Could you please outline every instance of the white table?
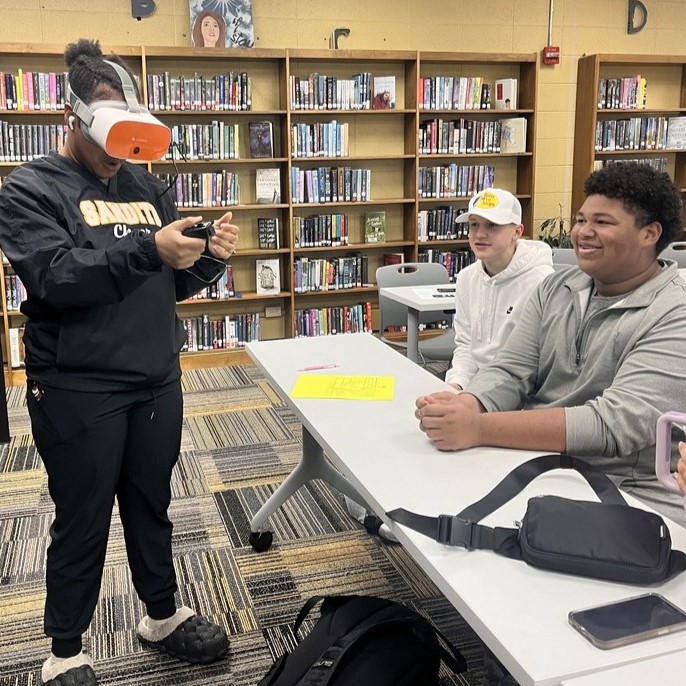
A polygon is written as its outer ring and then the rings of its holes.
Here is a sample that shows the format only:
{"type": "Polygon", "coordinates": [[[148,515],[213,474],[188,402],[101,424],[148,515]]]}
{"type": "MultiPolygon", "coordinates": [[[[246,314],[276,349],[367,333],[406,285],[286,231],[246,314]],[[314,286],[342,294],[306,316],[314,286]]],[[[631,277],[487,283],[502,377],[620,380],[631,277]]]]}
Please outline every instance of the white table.
{"type": "Polygon", "coordinates": [[[380,289],[380,294],[407,307],[407,356],[412,362],[417,363],[419,358],[418,345],[419,317],[420,313],[448,310],[455,311],[455,285],[444,284],[433,286],[408,286],[388,287],[380,289]]]}
{"type": "Polygon", "coordinates": [[[686,649],[676,652],[625,665],[612,669],[562,681],[560,686],[650,686],[654,685],[665,686],[682,686],[686,680],[686,649]]]}
{"type": "MultiPolygon", "coordinates": [[[[443,382],[367,333],[342,336],[280,340],[247,344],[248,352],[303,423],[306,448],[317,443],[351,486],[380,515],[399,506],[425,515],[454,514],[484,495],[511,469],[538,453],[501,449],[475,449],[454,453],[438,452],[418,429],[413,402],[418,395],[448,388],[443,382]],[[296,399],[288,396],[303,366],[334,363],[339,367],[317,373],[394,375],[396,393],[392,402],[296,399]]],[[[645,588],[541,571],[489,551],[472,551],[447,547],[394,523],[389,524],[409,553],[523,686],[554,686],[563,680],[684,649],[684,634],[676,634],[609,651],[598,650],[567,624],[568,611],[641,594],[645,588]]],[[[596,498],[579,475],[558,471],[539,477],[524,493],[482,521],[489,526],[510,526],[523,515],[527,499],[534,494],[551,493],[582,499],[596,498]]],[[[652,588],[686,609],[686,574],[652,588]]],[[[675,548],[686,550],[686,530],[669,522],[675,548]]],[[[269,501],[253,520],[253,526],[261,526],[274,509],[269,501]]],[[[313,461],[324,462],[321,451],[313,461]]],[[[627,496],[632,505],[639,502],[627,496]]]]}

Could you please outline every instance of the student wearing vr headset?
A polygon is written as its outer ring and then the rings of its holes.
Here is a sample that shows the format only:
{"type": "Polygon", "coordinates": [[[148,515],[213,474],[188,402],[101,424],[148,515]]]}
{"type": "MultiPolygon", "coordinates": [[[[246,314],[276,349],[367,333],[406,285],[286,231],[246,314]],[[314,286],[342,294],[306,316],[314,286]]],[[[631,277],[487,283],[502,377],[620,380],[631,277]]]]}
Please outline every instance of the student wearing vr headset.
{"type": "Polygon", "coordinates": [[[207,239],[182,234],[201,217],[180,218],[171,193],[151,173],[125,159],[154,160],[164,156],[170,141],[169,130],[139,105],[132,75],[118,56],[104,58],[97,41],[80,40],[65,50],[70,86],[64,117],[69,130],[64,149],[16,168],[0,190],[0,243],[11,264],[27,289],[27,297],[21,308],[28,321],[25,330],[27,401],[35,443],[45,466],[55,514],[47,556],[45,632],[52,640],[52,653],[42,667],[42,682],[51,686],[98,684],[90,657],[82,651],[82,635],[90,624],[99,594],[114,498],[118,504],[134,588],[147,610],[136,631],[142,642],[189,662],[208,663],[228,652],[226,631],[186,607],[176,608],[177,585],[172,558],[172,526],[167,513],[171,496],[170,479],[180,448],[183,407],[179,353],[186,337],[174,306],[219,278],[236,246],[239,231],[229,211],[214,223],[214,235],[207,239]]]}

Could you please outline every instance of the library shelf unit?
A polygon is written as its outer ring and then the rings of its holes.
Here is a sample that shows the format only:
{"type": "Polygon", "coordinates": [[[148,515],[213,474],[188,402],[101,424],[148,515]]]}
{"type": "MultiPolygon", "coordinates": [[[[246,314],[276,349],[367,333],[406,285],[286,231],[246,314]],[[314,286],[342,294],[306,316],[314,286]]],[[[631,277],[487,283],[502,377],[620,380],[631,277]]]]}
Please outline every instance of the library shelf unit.
{"type": "MultiPolygon", "coordinates": [[[[230,209],[241,229],[238,251],[231,260],[236,297],[188,300],[177,305],[179,317],[220,319],[259,315],[261,339],[296,337],[302,311],[362,306],[366,315],[372,310],[371,327],[376,330],[378,299],[374,273],[390,256],[416,262],[428,250],[451,253],[468,250],[467,239],[419,240],[419,212],[441,208],[466,209],[470,194],[423,198],[418,186],[421,168],[448,165],[493,167],[493,184],[511,190],[521,200],[526,236],[532,231],[538,58],[535,53],[520,54],[282,49],[229,49],[209,50],[181,47],[103,46],[103,52],[120,54],[140,78],[142,98],[154,114],[172,128],[205,140],[218,130],[239,132],[233,151],[208,160],[201,147],[200,155],[173,156],[180,176],[202,187],[204,175],[221,173],[237,182],[240,194],[220,205],[197,198],[179,206],[180,215],[216,219],[230,209]],[[525,117],[527,124],[525,151],[518,153],[419,154],[420,125],[430,119],[494,122],[510,117],[525,117]],[[517,109],[510,110],[483,109],[425,109],[420,106],[420,83],[438,77],[480,77],[492,87],[497,78],[517,79],[517,109]],[[180,109],[169,79],[207,79],[228,74],[249,76],[249,109],[180,109]],[[343,94],[373,88],[373,77],[394,77],[395,107],[388,109],[358,109],[339,104],[334,97],[336,83],[356,79],[359,86],[341,87],[343,94]],[[304,290],[296,278],[303,263],[325,274],[332,261],[347,271],[347,258],[364,271],[355,284],[339,288],[304,290]],[[298,146],[298,131],[308,131],[317,138],[327,126],[345,130],[346,149],[309,154],[298,146]],[[256,260],[277,259],[280,273],[280,294],[266,295],[257,292],[256,260]],[[256,178],[260,169],[278,169],[280,198],[272,204],[257,203],[256,178]],[[272,135],[271,157],[251,157],[249,123],[269,121],[272,135]],[[386,238],[382,243],[365,243],[365,219],[368,212],[385,212],[386,238]],[[273,249],[259,248],[258,219],[278,219],[279,245],[273,249]],[[329,105],[321,108],[301,107],[303,92],[329,95],[329,105]],[[325,227],[333,221],[345,224],[348,239],[329,242],[325,227]],[[324,231],[312,244],[299,229],[307,222],[320,221],[324,231]],[[346,190],[339,196],[323,193],[326,176],[346,190]],[[357,195],[349,194],[344,182],[357,179],[357,195]],[[167,108],[157,89],[174,101],[167,108]],[[323,181],[319,196],[311,185],[323,181]],[[206,133],[189,134],[194,126],[206,133]]],[[[64,71],[62,46],[16,44],[0,48],[0,71],[64,71]]],[[[10,352],[17,339],[9,331],[22,325],[23,317],[11,307],[4,291],[1,340],[7,385],[22,383],[25,375],[10,352]]],[[[184,369],[227,364],[246,359],[241,347],[181,354],[184,369]]],[[[0,110],[0,123],[63,123],[61,110],[0,110]]],[[[170,179],[176,172],[171,158],[146,165],[151,173],[170,179]]],[[[0,162],[0,177],[22,162],[0,162]]],[[[0,264],[3,288],[12,272],[8,264],[0,264]]]]}
{"type": "MultiPolygon", "coordinates": [[[[633,118],[669,117],[686,116],[686,56],[625,54],[594,54],[581,57],[578,62],[574,142],[572,196],[572,211],[576,211],[584,201],[583,184],[592,171],[605,161],[620,161],[624,159],[648,160],[662,158],[666,160],[666,170],[681,190],[683,197],[686,193],[686,149],[596,150],[596,128],[599,122],[633,118]],[[627,108],[599,108],[599,87],[602,79],[619,79],[638,76],[647,80],[645,107],[627,108]]],[[[686,225],[686,213],[683,220],[686,225]]]]}

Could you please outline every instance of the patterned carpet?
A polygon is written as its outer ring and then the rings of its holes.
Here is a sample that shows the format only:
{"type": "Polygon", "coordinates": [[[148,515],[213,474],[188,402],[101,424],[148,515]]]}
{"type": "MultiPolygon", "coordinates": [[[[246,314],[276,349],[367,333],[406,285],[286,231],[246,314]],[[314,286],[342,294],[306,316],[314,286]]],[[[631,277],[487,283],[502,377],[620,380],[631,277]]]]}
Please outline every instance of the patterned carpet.
{"type": "MultiPolygon", "coordinates": [[[[121,527],[115,510],[99,604],[85,642],[95,661],[101,685],[155,686],[205,684],[254,686],[277,656],[295,644],[290,626],[303,601],[313,594],[342,593],[374,594],[403,601],[431,618],[465,654],[471,669],[459,678],[442,672],[442,684],[479,684],[483,675],[483,648],[477,637],[401,547],[368,535],[346,512],[342,497],[322,482],[314,482],[301,490],[269,520],[276,541],[269,551],[256,554],[247,543],[250,519],[297,462],[301,451],[301,426],[254,366],[188,371],[183,377],[186,410],[181,455],[174,474],[171,518],[174,523],[174,547],[180,601],[225,627],[232,641],[229,658],[209,666],[190,666],[141,647],[135,636],[135,627],[144,610],[132,587],[126,562],[121,527]]],[[[49,640],[43,635],[44,565],[52,508],[40,459],[32,442],[22,388],[10,388],[8,396],[12,440],[0,453],[0,686],[32,686],[40,683],[40,665],[49,652],[49,640]]]]}

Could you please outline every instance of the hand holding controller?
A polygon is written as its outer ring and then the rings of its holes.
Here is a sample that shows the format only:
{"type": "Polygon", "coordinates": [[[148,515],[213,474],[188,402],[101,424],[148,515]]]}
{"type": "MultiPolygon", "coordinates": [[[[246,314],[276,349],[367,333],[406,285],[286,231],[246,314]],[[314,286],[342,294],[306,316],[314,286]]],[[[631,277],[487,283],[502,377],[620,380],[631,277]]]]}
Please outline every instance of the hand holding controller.
{"type": "Polygon", "coordinates": [[[202,238],[208,240],[215,234],[214,223],[211,221],[201,221],[187,228],[182,231],[184,236],[196,238],[202,238]]]}

